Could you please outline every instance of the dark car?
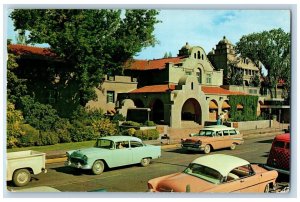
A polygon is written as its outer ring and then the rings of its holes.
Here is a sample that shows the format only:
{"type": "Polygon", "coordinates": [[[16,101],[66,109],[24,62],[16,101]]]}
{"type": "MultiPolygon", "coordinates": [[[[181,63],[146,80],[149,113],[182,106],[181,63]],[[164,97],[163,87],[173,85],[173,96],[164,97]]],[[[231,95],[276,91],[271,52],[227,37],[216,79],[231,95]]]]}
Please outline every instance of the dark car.
{"type": "Polygon", "coordinates": [[[290,171],[290,133],[284,133],[286,134],[281,134],[276,136],[273,141],[272,145],[267,161],[266,167],[270,169],[274,169],[281,173],[289,175],[290,171]]]}

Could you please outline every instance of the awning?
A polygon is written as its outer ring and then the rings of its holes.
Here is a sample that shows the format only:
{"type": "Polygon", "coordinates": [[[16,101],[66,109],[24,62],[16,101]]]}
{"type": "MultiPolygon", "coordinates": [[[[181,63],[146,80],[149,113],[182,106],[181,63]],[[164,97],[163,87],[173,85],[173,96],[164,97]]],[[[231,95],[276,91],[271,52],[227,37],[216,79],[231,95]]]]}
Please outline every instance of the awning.
{"type": "Polygon", "coordinates": [[[222,109],[226,108],[224,109],[229,108],[230,108],[230,106],[225,100],[222,104],[222,109]]]}
{"type": "Polygon", "coordinates": [[[243,109],[243,106],[241,104],[237,104],[237,109],[243,109]]]}
{"type": "Polygon", "coordinates": [[[218,106],[212,101],[210,101],[209,105],[209,109],[218,109],[218,106]]]}

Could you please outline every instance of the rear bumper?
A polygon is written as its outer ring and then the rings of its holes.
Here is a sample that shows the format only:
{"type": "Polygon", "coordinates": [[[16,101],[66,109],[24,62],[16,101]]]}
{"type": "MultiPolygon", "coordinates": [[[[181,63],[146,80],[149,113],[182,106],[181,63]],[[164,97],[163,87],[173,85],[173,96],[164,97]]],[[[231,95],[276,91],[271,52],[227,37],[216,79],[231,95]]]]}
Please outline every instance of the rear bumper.
{"type": "Polygon", "coordinates": [[[290,171],[289,170],[285,170],[273,167],[267,165],[263,165],[263,167],[269,170],[275,170],[279,173],[286,174],[286,175],[290,175],[290,171]]]}

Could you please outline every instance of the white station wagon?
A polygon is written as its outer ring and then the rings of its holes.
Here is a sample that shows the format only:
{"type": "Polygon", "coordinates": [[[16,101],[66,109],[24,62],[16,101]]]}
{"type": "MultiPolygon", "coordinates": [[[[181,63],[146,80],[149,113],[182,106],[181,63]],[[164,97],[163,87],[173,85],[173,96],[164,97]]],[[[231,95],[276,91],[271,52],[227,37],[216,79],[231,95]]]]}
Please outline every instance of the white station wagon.
{"type": "Polygon", "coordinates": [[[211,152],[211,150],[226,148],[230,148],[232,150],[236,149],[236,145],[244,144],[243,135],[233,127],[229,127],[222,125],[214,125],[212,126],[207,126],[200,130],[199,133],[194,134],[190,134],[190,138],[182,139],[181,142],[182,149],[186,150],[197,151],[204,151],[205,155],[211,152]]]}

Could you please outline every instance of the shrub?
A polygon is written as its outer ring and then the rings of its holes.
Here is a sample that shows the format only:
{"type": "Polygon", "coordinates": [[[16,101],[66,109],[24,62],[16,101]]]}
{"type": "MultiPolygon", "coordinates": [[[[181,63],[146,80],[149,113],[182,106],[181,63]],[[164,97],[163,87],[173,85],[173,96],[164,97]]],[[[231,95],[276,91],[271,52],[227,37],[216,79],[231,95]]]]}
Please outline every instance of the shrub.
{"type": "Polygon", "coordinates": [[[21,98],[21,105],[23,112],[24,117],[25,121],[34,127],[39,130],[47,131],[52,129],[55,123],[59,120],[59,116],[57,114],[57,110],[53,109],[51,105],[47,105],[37,102],[32,98],[29,96],[25,96],[21,98]]]}
{"type": "Polygon", "coordinates": [[[58,135],[60,144],[61,143],[64,143],[71,142],[71,138],[70,131],[72,127],[72,126],[68,120],[69,119],[62,119],[64,118],[60,119],[57,123],[56,121],[55,127],[55,131],[58,135]]]}
{"type": "Polygon", "coordinates": [[[155,129],[151,129],[147,130],[136,130],[134,134],[137,137],[143,140],[151,140],[158,139],[159,137],[159,132],[155,129]]]}
{"type": "Polygon", "coordinates": [[[105,118],[106,119],[103,119],[92,122],[92,126],[94,131],[94,134],[96,134],[96,137],[94,138],[98,137],[115,135],[117,133],[116,124],[112,123],[109,119],[105,118]]]}
{"type": "Polygon", "coordinates": [[[144,125],[147,126],[156,126],[156,124],[152,121],[145,121],[144,125]]]}
{"type": "Polygon", "coordinates": [[[39,131],[30,125],[28,124],[23,124],[21,127],[21,128],[24,132],[24,136],[23,134],[19,139],[20,139],[19,146],[25,147],[30,146],[36,146],[39,141],[39,131]]]}
{"type": "Polygon", "coordinates": [[[23,132],[21,127],[23,124],[23,119],[22,112],[18,110],[15,110],[15,105],[9,102],[8,101],[7,108],[7,147],[9,148],[16,147],[19,143],[19,137],[20,137],[25,133],[23,132]]]}
{"type": "Polygon", "coordinates": [[[132,121],[126,121],[121,124],[124,126],[130,126],[135,127],[139,127],[142,125],[140,123],[132,121]]]}
{"type": "Polygon", "coordinates": [[[79,142],[87,140],[91,140],[95,138],[96,136],[96,134],[95,134],[92,126],[86,126],[81,123],[82,122],[76,121],[75,121],[70,129],[70,136],[72,141],[75,142],[79,142]]]}
{"type": "Polygon", "coordinates": [[[59,141],[59,139],[58,134],[55,133],[51,131],[41,131],[39,137],[39,142],[38,140],[37,145],[41,146],[48,145],[53,145],[58,143],[59,141]]]}
{"type": "Polygon", "coordinates": [[[136,129],[132,128],[130,128],[126,130],[123,130],[121,134],[127,136],[131,136],[135,135],[136,129]]]}

